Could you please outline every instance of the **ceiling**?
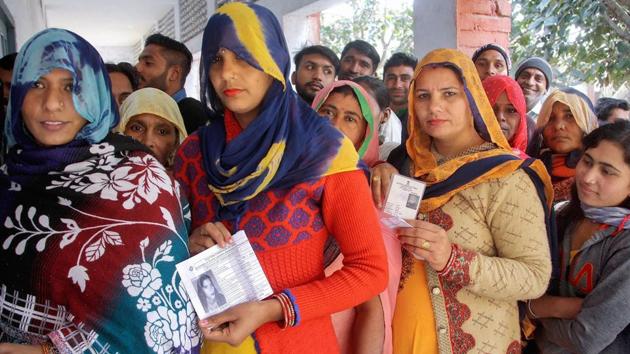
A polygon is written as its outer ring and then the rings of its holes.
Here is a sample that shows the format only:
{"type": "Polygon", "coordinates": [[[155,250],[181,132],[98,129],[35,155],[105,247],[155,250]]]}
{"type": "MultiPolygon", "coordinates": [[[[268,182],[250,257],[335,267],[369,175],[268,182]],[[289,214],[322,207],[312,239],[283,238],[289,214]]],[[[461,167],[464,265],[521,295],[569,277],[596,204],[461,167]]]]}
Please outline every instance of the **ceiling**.
{"type": "Polygon", "coordinates": [[[96,47],[127,47],[134,46],[150,28],[176,4],[177,0],[42,0],[43,9],[47,27],[58,27],[68,29],[77,33],[86,39],[96,47]]]}

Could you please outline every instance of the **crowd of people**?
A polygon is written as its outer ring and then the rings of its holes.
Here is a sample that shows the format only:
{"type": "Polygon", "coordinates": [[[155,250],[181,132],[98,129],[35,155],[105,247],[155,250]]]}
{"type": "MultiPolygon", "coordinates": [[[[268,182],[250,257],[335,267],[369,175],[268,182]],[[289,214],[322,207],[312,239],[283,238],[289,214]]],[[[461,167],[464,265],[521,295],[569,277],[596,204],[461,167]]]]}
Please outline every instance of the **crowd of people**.
{"type": "MultiPolygon", "coordinates": [[[[455,49],[435,49],[419,60],[407,53],[395,53],[384,63],[382,79],[375,75],[381,59],[374,46],[359,38],[347,44],[340,55],[322,45],[307,46],[291,57],[280,24],[271,11],[260,5],[235,2],[220,6],[209,19],[203,33],[200,67],[200,101],[188,96],[183,86],[191,68],[192,54],[184,44],[158,33],[149,36],[135,66],[128,63],[105,64],[94,47],[79,35],[64,29],[47,29],[32,36],[18,52],[0,59],[3,100],[0,192],[0,353],[624,353],[630,348],[629,277],[630,181],[630,113],[627,100],[600,98],[595,106],[587,96],[572,88],[554,87],[554,70],[544,58],[530,57],[513,67],[508,51],[493,42],[481,47],[470,57],[455,49]],[[208,318],[198,318],[174,265],[212,246],[225,247],[239,230],[244,230],[274,294],[266,299],[241,303],[208,318]],[[394,173],[421,181],[426,187],[416,218],[395,229],[385,226],[383,207],[394,173]]],[[[210,272],[196,284],[204,308],[225,306],[228,291],[210,272]]]]}

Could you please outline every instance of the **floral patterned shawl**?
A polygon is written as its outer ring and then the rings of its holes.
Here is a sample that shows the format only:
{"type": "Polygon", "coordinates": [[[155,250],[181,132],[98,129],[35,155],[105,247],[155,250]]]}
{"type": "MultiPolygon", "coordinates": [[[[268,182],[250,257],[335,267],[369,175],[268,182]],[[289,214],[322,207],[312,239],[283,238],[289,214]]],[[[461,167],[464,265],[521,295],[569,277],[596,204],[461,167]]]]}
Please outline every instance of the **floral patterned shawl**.
{"type": "MultiPolygon", "coordinates": [[[[15,128],[14,143],[0,172],[0,342],[28,343],[33,344],[49,342],[61,353],[198,353],[200,344],[200,335],[195,314],[175,270],[175,264],[187,257],[187,206],[180,196],[178,186],[145,147],[127,137],[111,134],[100,136],[89,133],[115,126],[118,119],[104,66],[96,50],[76,34],[62,30],[47,30],[31,38],[18,57],[16,68],[25,67],[25,61],[43,75],[62,64],[74,72],[75,97],[85,97],[78,112],[89,112],[97,118],[69,144],[47,148],[35,145],[27,133],[15,128]],[[82,82],[94,78],[105,85],[82,82]]],[[[14,127],[25,95],[29,88],[19,71],[15,74],[8,127],[14,127]]]]}

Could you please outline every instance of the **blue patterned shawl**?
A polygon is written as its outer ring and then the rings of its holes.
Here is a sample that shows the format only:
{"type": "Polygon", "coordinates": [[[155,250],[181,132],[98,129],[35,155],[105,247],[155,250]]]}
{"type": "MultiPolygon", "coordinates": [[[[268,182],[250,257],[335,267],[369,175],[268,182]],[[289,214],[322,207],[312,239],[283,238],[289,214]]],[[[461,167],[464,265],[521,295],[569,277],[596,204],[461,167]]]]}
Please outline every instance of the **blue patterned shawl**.
{"type": "Polygon", "coordinates": [[[36,144],[24,126],[21,111],[22,104],[27,92],[40,77],[49,73],[54,69],[65,69],[71,73],[74,81],[73,92],[73,103],[78,114],[89,122],[78,133],[75,140],[86,140],[90,143],[100,142],[118,122],[119,118],[115,102],[111,94],[109,77],[106,72],[102,59],[94,47],[81,37],[72,32],[61,29],[51,28],[38,33],[26,42],[16,58],[12,80],[12,87],[7,112],[7,118],[5,122],[5,131],[8,149],[17,144],[23,147],[29,147],[36,144]]]}

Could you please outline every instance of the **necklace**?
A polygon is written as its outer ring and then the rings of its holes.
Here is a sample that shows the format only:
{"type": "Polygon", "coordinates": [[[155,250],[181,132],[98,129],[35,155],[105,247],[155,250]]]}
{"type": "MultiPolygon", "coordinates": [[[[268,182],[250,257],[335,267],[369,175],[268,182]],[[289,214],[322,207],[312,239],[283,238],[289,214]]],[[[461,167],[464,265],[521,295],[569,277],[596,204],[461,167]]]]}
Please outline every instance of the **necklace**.
{"type": "Polygon", "coordinates": [[[437,151],[432,142],[431,147],[431,151],[435,158],[438,165],[444,164],[445,163],[456,158],[476,153],[486,151],[493,149],[497,147],[494,143],[490,142],[485,142],[479,145],[470,147],[456,154],[450,156],[446,156],[441,154],[437,151]]]}

